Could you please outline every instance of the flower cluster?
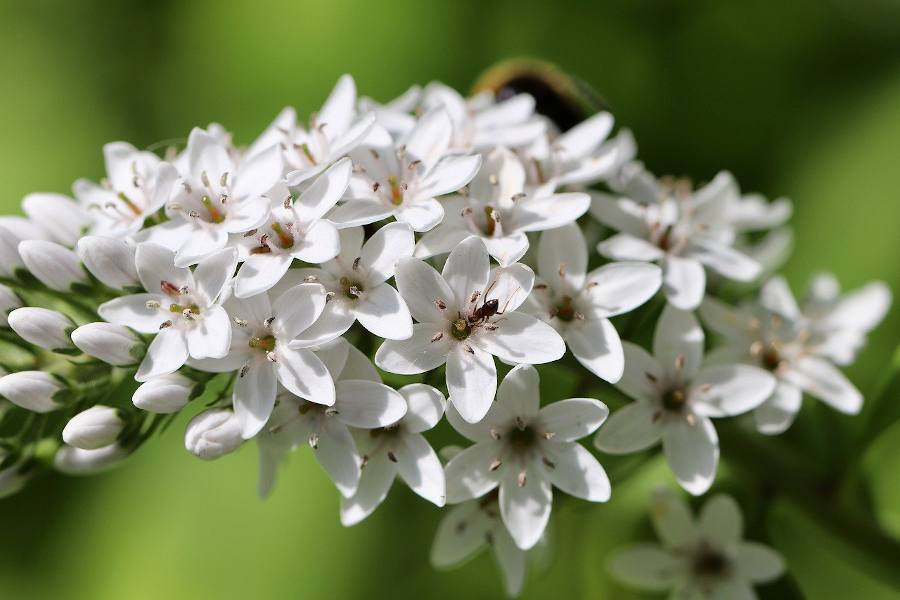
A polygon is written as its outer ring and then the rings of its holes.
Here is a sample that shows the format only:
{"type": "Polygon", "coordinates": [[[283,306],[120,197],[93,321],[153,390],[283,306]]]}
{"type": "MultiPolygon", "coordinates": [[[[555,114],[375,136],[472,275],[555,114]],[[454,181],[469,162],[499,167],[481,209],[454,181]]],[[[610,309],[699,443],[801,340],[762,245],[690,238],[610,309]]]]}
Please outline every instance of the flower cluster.
{"type": "MultiPolygon", "coordinates": [[[[453,505],[438,531],[431,559],[439,567],[455,565],[486,544],[492,547],[513,595],[524,584],[525,553],[541,541],[550,519],[554,491],[600,504],[611,498],[611,480],[584,438],[607,455],[638,452],[660,443],[675,480],[692,495],[704,494],[714,482],[720,451],[713,420],[752,413],[760,433],[777,434],[792,425],[804,392],[845,413],[859,412],[863,397],[836,367],[849,364],[891,302],[886,286],[876,283],[842,297],[832,277],[818,276],[805,302],[797,304],[782,278],[769,278],[787,252],[790,202],[743,194],[732,176],[723,172],[704,185],[652,175],[637,161],[635,140],[602,111],[564,132],[539,113],[527,93],[499,101],[487,92],[468,98],[435,82],[385,104],[358,97],[353,78],[344,75],[320,109],[305,122],[288,107],[248,147],[237,146],[219,124],[191,131],[184,146],[160,156],[119,141],[103,147],[107,175],[99,183],[78,180],[71,196],[33,193],[23,200],[24,217],[0,217],[0,339],[11,348],[0,383],[0,427],[17,431],[0,445],[0,496],[16,492],[45,466],[70,474],[94,473],[121,462],[181,412],[203,404],[186,426],[185,448],[200,459],[218,459],[254,439],[260,454],[259,493],[269,494],[284,456],[307,445],[341,494],[340,521],[349,526],[364,520],[384,501],[396,479],[436,506],[453,505]],[[541,403],[538,366],[565,360],[582,375],[581,397],[612,384],[633,400],[613,412],[590,396],[541,403]],[[436,453],[426,434],[445,422],[470,444],[436,453]],[[652,332],[652,353],[638,343],[652,332]]],[[[740,545],[735,506],[722,499],[710,501],[698,524],[660,525],[668,550],[641,549],[631,558],[660,568],[637,572],[627,553],[616,560],[619,573],[652,587],[672,586],[707,593],[714,568],[735,575],[727,581],[747,597],[746,582],[778,575],[781,563],[753,545],[740,545]]]]}

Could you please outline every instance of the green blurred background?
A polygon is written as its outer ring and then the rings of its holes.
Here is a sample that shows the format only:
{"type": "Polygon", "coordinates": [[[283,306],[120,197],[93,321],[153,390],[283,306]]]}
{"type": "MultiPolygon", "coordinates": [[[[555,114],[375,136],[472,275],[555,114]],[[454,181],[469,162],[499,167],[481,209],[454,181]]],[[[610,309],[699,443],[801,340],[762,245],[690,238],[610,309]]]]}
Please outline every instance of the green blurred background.
{"type": "MultiPolygon", "coordinates": [[[[16,212],[22,195],[32,191],[67,192],[75,178],[102,176],[101,144],[122,138],[140,146],[186,135],[191,126],[218,120],[233,130],[238,143],[248,142],[287,103],[307,114],[319,106],[340,73],[353,73],[361,92],[383,100],[434,78],[466,90],[483,69],[502,59],[525,55],[547,59],[592,83],[638,140],[642,159],[655,171],[708,179],[721,167],[733,171],[745,190],[792,197],[795,204],[796,251],[786,270],[797,292],[813,270],[831,268],[848,288],[878,277],[900,292],[900,2],[893,0],[718,1],[542,2],[470,0],[430,3],[419,0],[294,2],[264,0],[108,2],[1,1],[0,8],[0,175],[3,212],[16,212]]],[[[224,598],[241,597],[440,598],[501,596],[500,578],[487,554],[457,571],[435,573],[426,557],[440,513],[397,484],[386,505],[364,523],[348,531],[338,524],[338,495],[306,450],[294,453],[272,497],[264,502],[255,495],[256,453],[252,446],[214,463],[202,463],[182,450],[183,420],[117,471],[87,479],[43,478],[19,496],[0,502],[0,598],[224,598]]],[[[557,507],[548,551],[531,571],[524,597],[633,597],[607,578],[602,565],[610,549],[650,533],[645,520],[647,489],[670,476],[655,462],[615,489],[612,503],[598,508],[571,501],[557,507]]],[[[769,541],[786,554],[796,577],[789,585],[813,598],[895,597],[829,552],[829,537],[781,501],[760,514],[750,514],[751,536],[769,541]]],[[[878,520],[900,535],[900,430],[893,426],[860,458],[878,520]]],[[[850,374],[864,392],[875,390],[900,335],[900,311],[894,309],[850,374]]],[[[844,420],[809,407],[800,419],[844,420]]]]}

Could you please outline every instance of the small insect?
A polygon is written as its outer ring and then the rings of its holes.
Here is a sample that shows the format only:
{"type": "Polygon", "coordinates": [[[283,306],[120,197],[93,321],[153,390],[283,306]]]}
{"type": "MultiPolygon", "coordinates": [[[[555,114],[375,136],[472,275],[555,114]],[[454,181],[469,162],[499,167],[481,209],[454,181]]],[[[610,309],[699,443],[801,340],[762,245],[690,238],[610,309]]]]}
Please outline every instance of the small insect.
{"type": "Polygon", "coordinates": [[[482,296],[483,303],[472,311],[468,319],[470,325],[482,324],[489,320],[491,317],[504,314],[508,305],[512,298],[518,290],[518,288],[508,298],[502,310],[499,309],[499,300],[495,298],[493,299],[488,299],[489,294],[496,284],[498,280],[494,280],[487,288],[482,296]]]}

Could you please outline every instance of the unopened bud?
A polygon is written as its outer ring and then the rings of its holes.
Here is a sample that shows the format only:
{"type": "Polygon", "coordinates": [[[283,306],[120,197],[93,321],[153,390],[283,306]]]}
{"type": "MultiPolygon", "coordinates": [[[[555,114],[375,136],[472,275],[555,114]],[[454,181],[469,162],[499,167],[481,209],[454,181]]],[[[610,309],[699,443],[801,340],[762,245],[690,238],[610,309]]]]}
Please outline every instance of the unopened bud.
{"type": "Polygon", "coordinates": [[[90,475],[106,470],[115,466],[130,454],[118,444],[114,444],[94,449],[84,449],[66,445],[61,446],[54,457],[53,465],[56,470],[67,475],[90,475]]]}
{"type": "Polygon", "coordinates": [[[38,307],[25,307],[16,309],[9,313],[8,318],[9,326],[24,340],[42,348],[50,350],[65,350],[70,349],[74,346],[69,336],[75,327],[74,323],[66,316],[56,311],[38,307]]]}
{"type": "Polygon", "coordinates": [[[89,280],[85,271],[77,255],[71,250],[57,243],[41,240],[27,240],[20,243],[18,247],[19,253],[26,268],[41,282],[49,288],[58,291],[67,292],[71,290],[72,285],[77,283],[88,284],[89,280]]]}
{"type": "Polygon", "coordinates": [[[124,366],[137,364],[143,357],[146,346],[130,329],[121,325],[102,322],[96,322],[80,326],[72,332],[71,338],[76,347],[86,354],[114,366],[124,366]]]}
{"type": "Polygon", "coordinates": [[[241,434],[241,425],[231,409],[210,409],[195,416],[187,425],[185,437],[185,448],[200,459],[211,460],[218,458],[235,450],[242,444],[244,440],[241,434]]]}
{"type": "Polygon", "coordinates": [[[112,444],[116,441],[126,424],[120,415],[118,410],[108,406],[96,405],[76,415],[68,421],[62,432],[62,438],[68,444],[77,448],[88,450],[98,449],[112,444]]]}
{"type": "Polygon", "coordinates": [[[0,284],[0,326],[5,327],[9,327],[7,317],[9,311],[22,306],[21,299],[7,286],[0,284]]]}
{"type": "Polygon", "coordinates": [[[53,193],[34,193],[26,196],[22,202],[22,208],[31,221],[39,225],[48,235],[50,239],[68,247],[74,246],[83,231],[91,222],[90,217],[74,200],[64,195],[53,193]]]}
{"type": "Polygon", "coordinates": [[[19,407],[35,412],[42,413],[54,411],[63,405],[54,398],[65,388],[51,375],[42,371],[22,371],[3,376],[0,380],[0,395],[19,407]]]}
{"type": "Polygon", "coordinates": [[[155,413],[172,413],[181,410],[190,400],[195,384],[192,380],[178,373],[173,373],[153,378],[140,385],[134,393],[132,400],[134,405],[140,409],[155,413]]]}
{"type": "Polygon", "coordinates": [[[97,236],[86,236],[78,241],[77,252],[85,266],[100,282],[114,289],[121,289],[128,286],[137,286],[139,281],[135,265],[135,248],[124,241],[120,239],[97,236]]]}

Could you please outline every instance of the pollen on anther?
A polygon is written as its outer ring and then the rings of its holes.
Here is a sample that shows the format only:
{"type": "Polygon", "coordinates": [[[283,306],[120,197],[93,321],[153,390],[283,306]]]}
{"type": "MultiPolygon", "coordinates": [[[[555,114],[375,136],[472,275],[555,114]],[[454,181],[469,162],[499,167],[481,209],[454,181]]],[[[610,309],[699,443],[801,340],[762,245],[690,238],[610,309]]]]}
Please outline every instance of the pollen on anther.
{"type": "Polygon", "coordinates": [[[433,343],[438,341],[442,339],[444,334],[442,333],[444,332],[436,332],[432,337],[430,341],[433,343]]]}

